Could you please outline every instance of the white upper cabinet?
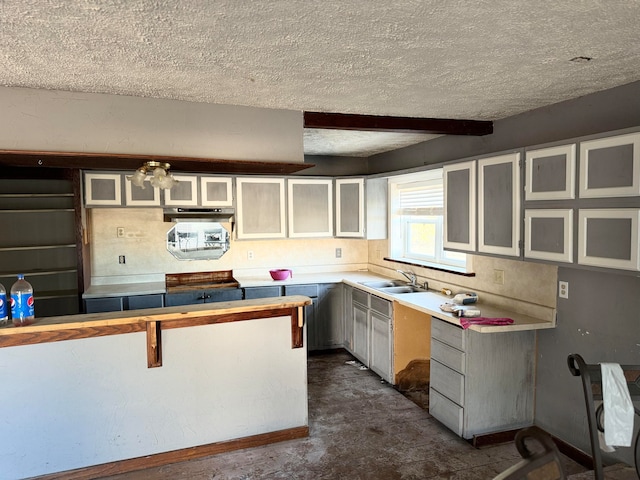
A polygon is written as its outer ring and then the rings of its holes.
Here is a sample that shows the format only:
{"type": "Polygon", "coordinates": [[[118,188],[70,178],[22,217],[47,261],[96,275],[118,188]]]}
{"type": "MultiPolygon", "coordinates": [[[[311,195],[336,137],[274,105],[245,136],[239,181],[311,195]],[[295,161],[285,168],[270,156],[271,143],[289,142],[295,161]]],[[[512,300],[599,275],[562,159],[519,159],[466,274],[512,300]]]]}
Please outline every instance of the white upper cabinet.
{"type": "Polygon", "coordinates": [[[194,175],[193,176],[181,175],[173,175],[174,179],[179,182],[171,188],[164,191],[164,204],[170,206],[198,206],[198,177],[194,175]]]}
{"type": "Polygon", "coordinates": [[[353,178],[351,179],[340,179],[336,180],[336,235],[339,237],[364,237],[364,223],[365,219],[364,200],[364,178],[353,178]]]}
{"type": "Polygon", "coordinates": [[[627,209],[580,209],[578,215],[578,264],[635,271],[640,270],[640,263],[639,252],[640,248],[638,232],[640,221],[640,209],[631,208],[627,209]]]}
{"type": "Polygon", "coordinates": [[[200,193],[201,191],[200,205],[204,207],[224,207],[233,205],[232,186],[232,178],[228,177],[210,177],[202,176],[200,179],[200,193]]]}
{"type": "Polygon", "coordinates": [[[308,237],[329,237],[333,235],[333,179],[289,179],[287,183],[288,187],[288,215],[289,237],[293,238],[308,237]]]}
{"type": "Polygon", "coordinates": [[[576,144],[565,145],[535,150],[526,151],[525,173],[525,200],[529,201],[538,200],[549,200],[574,199],[574,189],[576,144]]]}
{"type": "Polygon", "coordinates": [[[284,186],[285,182],[283,178],[239,177],[236,179],[237,195],[237,210],[238,222],[237,235],[238,239],[284,238],[286,234],[285,213],[285,191],[284,186]]]}
{"type": "Polygon", "coordinates": [[[567,263],[573,263],[573,209],[525,209],[524,217],[525,223],[524,248],[524,258],[539,259],[567,263]]]}
{"type": "Polygon", "coordinates": [[[122,195],[121,190],[122,178],[122,174],[102,173],[84,173],[85,204],[88,206],[122,206],[122,195]]]}
{"type": "Polygon", "coordinates": [[[470,161],[443,166],[444,205],[444,248],[474,252],[476,248],[476,165],[475,161],[470,161]]]}
{"type": "Polygon", "coordinates": [[[144,180],[144,188],[134,185],[129,181],[125,179],[125,204],[128,206],[160,206],[160,189],[152,186],[148,180],[144,180]]]}
{"type": "Polygon", "coordinates": [[[640,133],[633,133],[588,141],[580,143],[580,198],[607,197],[615,197],[636,196],[640,195],[640,133]]]}
{"type": "Polygon", "coordinates": [[[520,152],[478,160],[478,252],[519,257],[520,221],[520,152]]]}

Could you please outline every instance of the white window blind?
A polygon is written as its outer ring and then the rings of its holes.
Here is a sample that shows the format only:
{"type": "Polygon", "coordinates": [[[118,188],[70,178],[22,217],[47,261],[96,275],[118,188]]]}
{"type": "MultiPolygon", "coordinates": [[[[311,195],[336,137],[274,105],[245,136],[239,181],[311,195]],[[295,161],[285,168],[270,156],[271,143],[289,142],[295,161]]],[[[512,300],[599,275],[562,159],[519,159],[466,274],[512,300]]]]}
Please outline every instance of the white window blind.
{"type": "Polygon", "coordinates": [[[432,216],[443,215],[443,187],[442,180],[430,180],[421,182],[407,183],[398,185],[398,215],[413,215],[432,216]]]}

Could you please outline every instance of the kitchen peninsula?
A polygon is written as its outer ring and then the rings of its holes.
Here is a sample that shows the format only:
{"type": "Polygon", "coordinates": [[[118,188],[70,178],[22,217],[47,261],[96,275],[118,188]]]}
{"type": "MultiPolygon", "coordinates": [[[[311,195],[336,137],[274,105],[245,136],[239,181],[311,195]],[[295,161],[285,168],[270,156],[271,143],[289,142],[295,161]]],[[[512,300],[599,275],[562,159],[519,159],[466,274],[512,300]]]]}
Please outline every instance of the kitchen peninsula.
{"type": "Polygon", "coordinates": [[[27,327],[0,327],[0,367],[4,373],[0,398],[8,413],[0,424],[0,436],[7,440],[0,457],[6,479],[42,476],[50,478],[91,478],[181,460],[308,435],[307,383],[302,310],[311,301],[303,295],[276,298],[225,302],[209,304],[44,318],[27,327]]]}

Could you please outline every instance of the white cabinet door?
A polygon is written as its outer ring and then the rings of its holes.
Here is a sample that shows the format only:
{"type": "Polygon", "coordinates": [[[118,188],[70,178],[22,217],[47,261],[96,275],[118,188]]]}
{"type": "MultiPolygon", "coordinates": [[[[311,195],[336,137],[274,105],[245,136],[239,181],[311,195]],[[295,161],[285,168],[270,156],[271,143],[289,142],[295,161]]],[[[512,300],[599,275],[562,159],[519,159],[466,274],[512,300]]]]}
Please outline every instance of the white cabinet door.
{"type": "Polygon", "coordinates": [[[85,201],[85,206],[122,206],[122,197],[121,190],[122,174],[98,173],[84,173],[84,179],[85,201]]]}
{"type": "Polygon", "coordinates": [[[284,179],[279,178],[240,177],[236,179],[237,185],[238,227],[237,231],[238,239],[284,238],[286,236],[284,179]]]}
{"type": "Polygon", "coordinates": [[[179,182],[171,188],[164,191],[164,204],[168,206],[198,206],[198,180],[197,176],[177,175],[173,175],[174,179],[179,182]]]}
{"type": "Polygon", "coordinates": [[[640,271],[639,242],[640,209],[629,209],[580,209],[578,215],[578,263],[584,265],[640,271]]]}
{"type": "Polygon", "coordinates": [[[353,303],[353,322],[354,326],[353,345],[353,353],[364,365],[369,365],[369,317],[367,308],[357,303],[353,303]]]}
{"type": "Polygon", "coordinates": [[[525,201],[541,200],[574,199],[575,160],[576,148],[575,144],[526,151],[525,173],[525,201]]]}
{"type": "Polygon", "coordinates": [[[476,247],[476,165],[475,161],[444,165],[443,172],[444,206],[444,249],[462,250],[475,253],[476,247]]]}
{"type": "Polygon", "coordinates": [[[580,198],[605,197],[613,197],[636,196],[640,195],[640,133],[635,133],[604,138],[580,143],[580,198]]]}
{"type": "Polygon", "coordinates": [[[391,375],[392,371],[391,360],[392,352],[391,319],[380,314],[374,311],[370,311],[370,324],[371,332],[370,355],[370,368],[388,382],[392,382],[391,375]]]}
{"type": "Polygon", "coordinates": [[[215,207],[232,206],[233,204],[232,189],[232,179],[228,177],[214,177],[200,176],[200,190],[201,194],[200,203],[202,207],[215,207]]]}
{"type": "Polygon", "coordinates": [[[357,178],[355,179],[340,179],[336,180],[336,235],[340,237],[364,237],[364,178],[357,178]]]}
{"type": "Polygon", "coordinates": [[[152,187],[148,180],[144,180],[144,188],[133,185],[128,179],[125,183],[125,204],[128,206],[160,206],[160,189],[156,187],[152,187]]]}
{"type": "Polygon", "coordinates": [[[573,209],[525,209],[524,217],[525,221],[524,244],[524,258],[530,258],[569,263],[573,263],[573,209]]]}
{"type": "Polygon", "coordinates": [[[293,238],[312,237],[329,237],[333,235],[333,181],[322,179],[291,179],[287,180],[288,188],[288,215],[289,237],[293,238]]]}
{"type": "Polygon", "coordinates": [[[478,220],[479,224],[478,233],[478,252],[519,257],[520,221],[520,152],[510,154],[478,160],[478,220]]]}

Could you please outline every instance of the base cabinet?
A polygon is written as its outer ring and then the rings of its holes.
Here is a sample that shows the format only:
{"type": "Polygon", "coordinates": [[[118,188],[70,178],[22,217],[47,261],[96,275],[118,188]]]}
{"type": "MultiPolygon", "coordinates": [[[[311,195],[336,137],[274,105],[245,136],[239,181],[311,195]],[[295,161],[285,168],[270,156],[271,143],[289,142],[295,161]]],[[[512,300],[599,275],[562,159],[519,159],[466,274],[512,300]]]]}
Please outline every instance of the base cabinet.
{"type": "Polygon", "coordinates": [[[204,290],[198,290],[175,293],[169,293],[165,294],[165,306],[177,306],[204,303],[220,302],[225,301],[242,300],[243,294],[242,289],[238,288],[218,288],[220,289],[204,290]]]}
{"type": "Polygon", "coordinates": [[[132,310],[151,308],[158,308],[164,306],[164,294],[150,294],[148,295],[140,295],[124,297],[113,297],[85,299],[85,313],[95,313],[115,311],[132,310]]]}
{"type": "Polygon", "coordinates": [[[480,333],[468,330],[432,317],[430,380],[430,414],[461,437],[468,439],[476,435],[516,429],[531,425],[533,421],[533,413],[535,342],[535,331],[493,333],[480,333]]]}
{"type": "Polygon", "coordinates": [[[351,315],[347,317],[347,321],[351,321],[353,326],[346,330],[352,333],[351,344],[348,337],[345,347],[359,360],[389,383],[394,383],[393,372],[393,337],[392,330],[393,306],[392,302],[386,300],[357,289],[351,289],[351,315]]]}

